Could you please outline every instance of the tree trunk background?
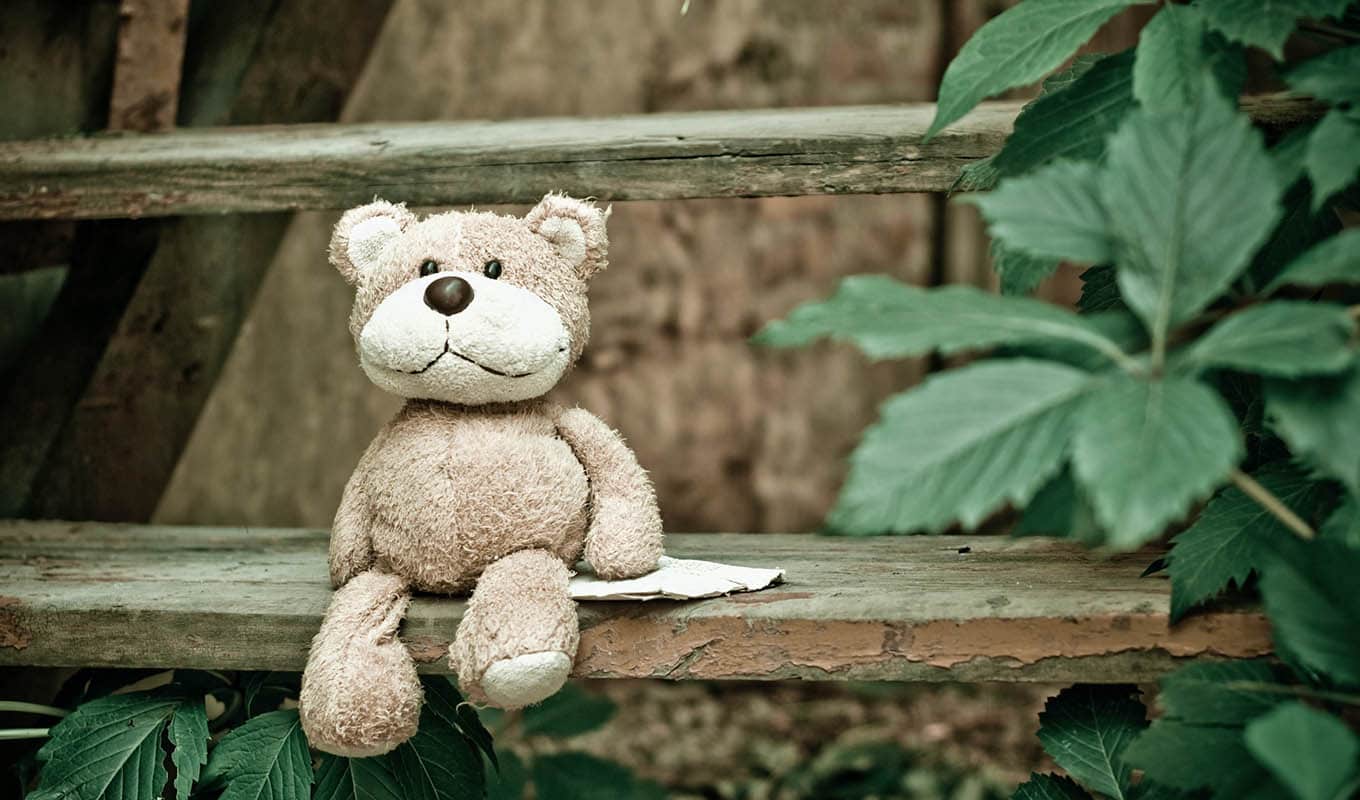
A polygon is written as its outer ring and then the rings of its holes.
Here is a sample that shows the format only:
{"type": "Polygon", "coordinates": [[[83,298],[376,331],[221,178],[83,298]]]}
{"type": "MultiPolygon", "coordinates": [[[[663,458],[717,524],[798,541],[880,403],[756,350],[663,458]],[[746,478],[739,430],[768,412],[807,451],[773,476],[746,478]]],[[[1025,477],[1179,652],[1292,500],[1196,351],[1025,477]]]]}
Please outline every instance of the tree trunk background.
{"type": "MultiPolygon", "coordinates": [[[[884,272],[914,283],[959,282],[992,285],[985,240],[972,210],[950,207],[924,194],[621,203],[611,217],[611,267],[592,284],[593,338],[581,363],[553,393],[558,402],[584,405],[624,433],[656,481],[667,530],[791,531],[817,528],[844,478],[846,457],[884,398],[920,380],[927,366],[921,360],[872,364],[849,347],[825,345],[791,353],[753,348],[746,339],[765,322],[832,290],[843,275],[884,272]]],[[[346,121],[473,119],[923,101],[933,99],[942,66],[971,29],[1009,4],[979,0],[865,0],[807,3],[752,0],[693,0],[682,17],[680,0],[600,0],[589,5],[528,1],[458,4],[431,0],[398,0],[342,118],[346,121]]],[[[155,517],[163,523],[327,526],[358,455],[401,402],[370,385],[357,365],[346,323],[353,292],[325,262],[332,213],[297,214],[155,517]]],[[[1076,281],[1063,273],[1040,292],[1061,302],[1073,299],[1076,281]]],[[[1134,40],[1113,25],[1121,48],[1134,40]]]]}

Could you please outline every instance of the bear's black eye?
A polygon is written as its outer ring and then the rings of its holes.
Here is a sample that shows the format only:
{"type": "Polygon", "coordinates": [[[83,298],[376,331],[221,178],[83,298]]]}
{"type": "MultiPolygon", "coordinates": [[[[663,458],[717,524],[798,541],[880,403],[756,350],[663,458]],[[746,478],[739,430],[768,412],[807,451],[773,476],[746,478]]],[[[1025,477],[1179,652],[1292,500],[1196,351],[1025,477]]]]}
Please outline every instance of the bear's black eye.
{"type": "Polygon", "coordinates": [[[439,271],[439,264],[433,260],[426,260],[419,266],[419,273],[420,277],[426,277],[439,271]]]}
{"type": "Polygon", "coordinates": [[[483,272],[485,276],[492,279],[496,279],[500,277],[502,273],[502,265],[500,261],[496,259],[491,259],[485,263],[483,272]]]}

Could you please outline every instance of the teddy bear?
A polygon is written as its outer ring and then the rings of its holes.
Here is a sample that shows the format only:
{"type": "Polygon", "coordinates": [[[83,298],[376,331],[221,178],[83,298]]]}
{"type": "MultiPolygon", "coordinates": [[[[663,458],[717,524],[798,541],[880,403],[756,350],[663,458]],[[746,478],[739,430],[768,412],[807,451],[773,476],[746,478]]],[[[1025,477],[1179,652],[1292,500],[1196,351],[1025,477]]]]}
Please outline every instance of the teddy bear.
{"type": "Polygon", "coordinates": [[[345,488],[331,534],[328,571],[336,590],[309,652],[300,695],[301,721],[309,741],[320,750],[353,758],[383,754],[414,735],[423,695],[412,658],[397,635],[413,591],[471,595],[449,651],[450,665],[470,702],[513,710],[555,694],[568,678],[579,640],[578,619],[567,587],[572,568],[583,556],[600,578],[624,580],[654,570],[662,553],[662,525],[652,483],[620,435],[586,410],[561,408],[543,397],[580,357],[589,335],[588,282],[607,265],[607,212],[585,201],[551,193],[522,218],[477,211],[439,213],[420,219],[406,207],[378,200],[344,213],[330,242],[330,261],[356,290],[349,326],[362,369],[374,384],[407,400],[367,448],[345,488]]]}

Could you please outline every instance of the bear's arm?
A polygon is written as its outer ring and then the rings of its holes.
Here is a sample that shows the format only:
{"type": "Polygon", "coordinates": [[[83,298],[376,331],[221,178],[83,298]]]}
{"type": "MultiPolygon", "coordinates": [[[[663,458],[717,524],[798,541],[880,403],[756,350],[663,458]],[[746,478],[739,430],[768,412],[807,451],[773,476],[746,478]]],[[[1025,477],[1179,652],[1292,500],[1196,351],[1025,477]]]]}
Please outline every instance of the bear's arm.
{"type": "Polygon", "coordinates": [[[367,485],[374,455],[387,438],[385,428],[367,448],[346,485],[332,527],[329,548],[329,569],[332,585],[338,589],[355,576],[372,567],[374,560],[371,541],[371,517],[367,500],[367,485]]]}
{"type": "Polygon", "coordinates": [[[600,577],[611,580],[636,577],[655,569],[663,547],[662,524],[652,483],[620,435],[588,411],[577,408],[558,412],[556,420],[557,429],[584,467],[591,486],[591,518],[586,537],[585,557],[600,577]]]}

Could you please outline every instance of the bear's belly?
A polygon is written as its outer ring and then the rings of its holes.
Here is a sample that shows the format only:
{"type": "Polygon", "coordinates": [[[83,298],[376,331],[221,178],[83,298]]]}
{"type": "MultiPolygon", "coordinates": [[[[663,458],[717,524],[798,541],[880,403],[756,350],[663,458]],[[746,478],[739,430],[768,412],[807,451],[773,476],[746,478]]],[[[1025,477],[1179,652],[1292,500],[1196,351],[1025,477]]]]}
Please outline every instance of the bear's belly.
{"type": "Polygon", "coordinates": [[[519,431],[496,432],[474,425],[436,437],[428,430],[408,437],[395,430],[382,449],[372,474],[402,477],[368,489],[373,517],[373,546],[380,564],[405,577],[422,591],[453,593],[469,590],[487,565],[512,552],[533,548],[548,549],[571,564],[580,558],[587,523],[589,486],[584,470],[567,443],[551,435],[526,435],[519,431]]]}

